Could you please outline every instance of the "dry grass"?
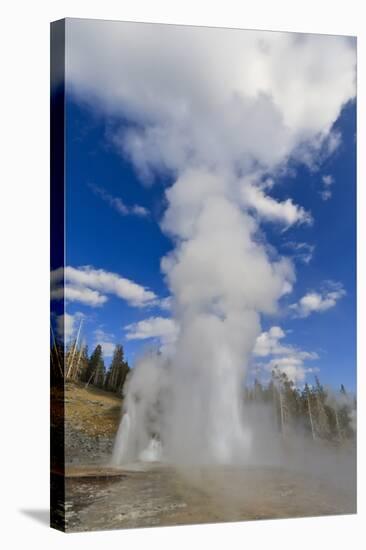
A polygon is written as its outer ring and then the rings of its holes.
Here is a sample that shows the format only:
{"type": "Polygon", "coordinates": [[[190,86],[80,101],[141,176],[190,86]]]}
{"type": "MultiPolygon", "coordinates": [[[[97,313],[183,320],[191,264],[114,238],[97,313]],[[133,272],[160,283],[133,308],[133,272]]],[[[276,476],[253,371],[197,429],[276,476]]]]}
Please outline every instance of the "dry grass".
{"type": "Polygon", "coordinates": [[[90,436],[114,436],[118,428],[121,412],[121,406],[122,402],[121,398],[114,394],[91,386],[86,389],[84,384],[80,384],[68,382],[65,386],[65,421],[74,428],[83,432],[90,436]]]}

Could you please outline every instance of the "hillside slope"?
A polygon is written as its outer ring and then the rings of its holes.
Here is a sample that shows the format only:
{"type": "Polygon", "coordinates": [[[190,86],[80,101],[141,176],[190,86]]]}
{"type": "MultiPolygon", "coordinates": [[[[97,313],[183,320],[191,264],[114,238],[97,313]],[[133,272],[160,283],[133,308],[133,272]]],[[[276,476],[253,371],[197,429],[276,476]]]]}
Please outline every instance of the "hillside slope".
{"type": "Polygon", "coordinates": [[[67,464],[89,464],[107,461],[111,453],[114,439],[120,420],[122,400],[115,394],[90,386],[86,388],[84,384],[69,383],[65,384],[65,455],[67,464]]]}

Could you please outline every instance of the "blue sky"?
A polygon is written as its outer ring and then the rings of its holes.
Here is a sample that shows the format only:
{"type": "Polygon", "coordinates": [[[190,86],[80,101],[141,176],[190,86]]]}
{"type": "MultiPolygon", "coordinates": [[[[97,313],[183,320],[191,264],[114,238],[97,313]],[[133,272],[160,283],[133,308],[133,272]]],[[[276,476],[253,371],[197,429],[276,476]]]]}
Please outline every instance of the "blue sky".
{"type": "MultiPolygon", "coordinates": [[[[356,389],[355,332],[356,328],[355,263],[356,239],[355,40],[348,37],[246,31],[67,19],[66,168],[66,336],[74,337],[81,318],[83,322],[82,336],[92,350],[97,343],[102,344],[107,365],[115,343],[122,343],[130,365],[148,347],[155,346],[174,354],[174,342],[179,339],[185,311],[207,313],[223,323],[219,332],[228,345],[231,336],[225,336],[232,311],[259,312],[261,327],[256,340],[247,331],[236,351],[236,365],[246,349],[254,349],[249,361],[251,379],[256,375],[266,379],[274,366],[285,372],[299,385],[318,374],[324,383],[356,389]],[[217,263],[215,233],[219,221],[224,230],[219,250],[227,265],[226,273],[217,263]],[[170,287],[174,289],[177,317],[169,307],[170,287]],[[161,267],[161,260],[174,249],[174,261],[161,267]]],[[[61,296],[56,277],[55,300],[61,296]]],[[[235,330],[246,325],[241,320],[235,330]]]]}
{"type": "MultiPolygon", "coordinates": [[[[120,156],[110,143],[108,137],[108,128],[113,121],[100,117],[90,107],[79,105],[69,98],[67,105],[67,170],[66,247],[67,265],[76,266],[88,265],[118,274],[154,291],[160,298],[170,295],[160,272],[160,260],[172,247],[170,240],[160,231],[159,222],[164,206],[164,184],[143,187],[136,176],[132,166],[120,156]],[[148,210],[148,216],[122,215],[116,209],[94,192],[92,186],[98,186],[114,197],[118,197],[127,205],[139,204],[148,210]]],[[[66,311],[72,315],[78,312],[85,314],[83,332],[91,350],[96,343],[94,331],[100,329],[106,332],[114,343],[123,343],[125,355],[131,364],[142,347],[150,346],[149,342],[126,341],[124,327],[147,317],[161,313],[160,308],[152,306],[144,309],[133,307],[117,297],[111,296],[102,307],[93,308],[77,303],[69,303],[66,311]]],[[[110,357],[106,357],[106,364],[110,362],[110,357]]]]}
{"type": "MultiPolygon", "coordinates": [[[[312,213],[315,222],[310,226],[293,226],[286,231],[269,223],[264,228],[267,240],[283,254],[295,256],[297,280],[292,294],[285,299],[290,303],[295,302],[309,291],[318,289],[324,280],[340,281],[347,293],[331,309],[302,318],[281,315],[262,318],[264,331],[273,324],[282,326],[286,333],[286,343],[318,354],[319,358],[310,366],[317,366],[322,382],[338,386],[342,383],[354,390],[356,379],[355,331],[355,199],[355,103],[351,102],[343,110],[335,125],[342,133],[342,142],[335,154],[326,160],[319,170],[313,171],[299,165],[294,167],[296,172],[283,178],[273,193],[281,201],[290,196],[312,213]],[[309,263],[296,258],[303,250],[296,252],[289,243],[306,243],[314,247],[309,263]],[[332,197],[324,201],[321,196],[323,175],[331,175],[334,181],[331,185],[332,197]]],[[[142,185],[130,163],[120,155],[109,139],[109,129],[114,121],[97,113],[89,106],[78,103],[69,97],[67,103],[67,225],[66,238],[67,264],[75,267],[87,265],[118,274],[154,291],[158,297],[166,297],[169,293],[160,270],[160,260],[173,246],[161,230],[158,224],[165,206],[164,191],[169,176],[151,185],[142,185]],[[148,216],[123,215],[93,190],[93,185],[102,188],[111,196],[120,198],[125,205],[139,204],[147,209],[148,216]]],[[[92,307],[76,302],[67,303],[67,312],[72,315],[79,312],[85,315],[83,334],[91,350],[97,341],[94,331],[101,330],[112,343],[123,343],[126,357],[132,363],[143,348],[156,344],[156,340],[127,340],[125,326],[155,315],[170,316],[158,307],[135,308],[116,296],[110,295],[107,302],[100,307],[92,307]]],[[[309,374],[307,378],[311,381],[313,374],[309,374]]]]}

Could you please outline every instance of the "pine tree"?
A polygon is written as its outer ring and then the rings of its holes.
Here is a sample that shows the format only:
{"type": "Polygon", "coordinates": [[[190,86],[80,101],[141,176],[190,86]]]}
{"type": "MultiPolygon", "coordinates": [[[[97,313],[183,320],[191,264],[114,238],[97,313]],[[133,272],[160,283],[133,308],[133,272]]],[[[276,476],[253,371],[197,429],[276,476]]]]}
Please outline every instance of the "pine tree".
{"type": "Polygon", "coordinates": [[[117,344],[115,348],[111,365],[106,377],[106,382],[105,387],[110,391],[112,391],[122,395],[124,385],[127,375],[130,370],[128,364],[124,359],[124,351],[122,345],[117,344]]]}
{"type": "Polygon", "coordinates": [[[290,427],[295,427],[298,415],[299,403],[298,404],[299,398],[298,393],[294,385],[293,381],[289,379],[285,373],[282,373],[282,387],[287,409],[287,422],[290,427]]]}
{"type": "Polygon", "coordinates": [[[243,388],[243,397],[246,403],[264,403],[272,406],[272,416],[275,428],[283,435],[289,437],[298,428],[305,428],[313,440],[328,440],[341,443],[355,438],[356,430],[356,411],[357,405],[355,397],[348,394],[342,384],[338,397],[326,391],[316,376],[315,385],[311,387],[306,382],[303,389],[296,388],[294,384],[286,375],[277,369],[274,369],[270,380],[267,385],[262,385],[257,379],[252,386],[243,388]]]}
{"type": "Polygon", "coordinates": [[[306,382],[304,390],[302,394],[302,402],[303,404],[302,409],[304,413],[306,412],[309,422],[311,433],[314,440],[316,439],[315,421],[314,414],[314,406],[312,402],[313,401],[312,397],[312,393],[307,383],[306,382]]]}
{"type": "Polygon", "coordinates": [[[321,438],[329,438],[330,434],[330,428],[329,421],[327,413],[326,403],[327,395],[317,376],[315,378],[316,385],[314,391],[316,403],[317,419],[317,431],[321,438]]]}
{"type": "Polygon", "coordinates": [[[282,373],[277,369],[272,370],[272,383],[274,406],[275,415],[276,417],[278,430],[283,434],[284,434],[286,430],[287,418],[287,407],[283,389],[283,382],[284,378],[282,373]]]}
{"type": "MultiPolygon", "coordinates": [[[[104,363],[102,357],[102,347],[98,344],[94,350],[89,360],[88,365],[86,371],[86,381],[87,385],[90,383],[97,385],[96,382],[97,373],[100,378],[101,362],[104,370],[104,363]],[[99,372],[97,371],[99,366],[99,372]]],[[[104,374],[103,377],[104,379],[104,374]]]]}
{"type": "Polygon", "coordinates": [[[117,391],[117,384],[119,376],[120,371],[123,367],[124,363],[124,356],[123,347],[117,344],[115,348],[112,361],[109,372],[107,389],[111,391],[117,391]]]}
{"type": "Polygon", "coordinates": [[[87,374],[89,362],[88,351],[88,346],[84,345],[81,349],[79,354],[77,368],[76,379],[81,381],[82,382],[87,382],[88,378],[87,379],[87,374]]]}
{"type": "Polygon", "coordinates": [[[130,371],[130,369],[127,361],[122,363],[123,364],[119,372],[119,375],[117,381],[117,393],[121,396],[123,397],[123,391],[124,387],[128,374],[130,371]]]}
{"type": "Polygon", "coordinates": [[[100,388],[104,388],[105,378],[105,371],[106,371],[103,359],[101,355],[97,364],[95,375],[93,383],[96,386],[100,388]]]}

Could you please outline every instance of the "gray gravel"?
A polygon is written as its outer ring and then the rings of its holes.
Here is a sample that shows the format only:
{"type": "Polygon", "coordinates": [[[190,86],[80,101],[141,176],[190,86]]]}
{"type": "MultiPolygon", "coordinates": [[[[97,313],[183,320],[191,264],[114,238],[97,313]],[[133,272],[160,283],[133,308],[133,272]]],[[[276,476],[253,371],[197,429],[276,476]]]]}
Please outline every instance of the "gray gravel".
{"type": "Polygon", "coordinates": [[[65,425],[65,450],[66,462],[68,465],[91,464],[96,464],[108,462],[112,452],[113,444],[113,437],[99,435],[94,437],[88,435],[72,426],[68,422],[65,425]]]}

